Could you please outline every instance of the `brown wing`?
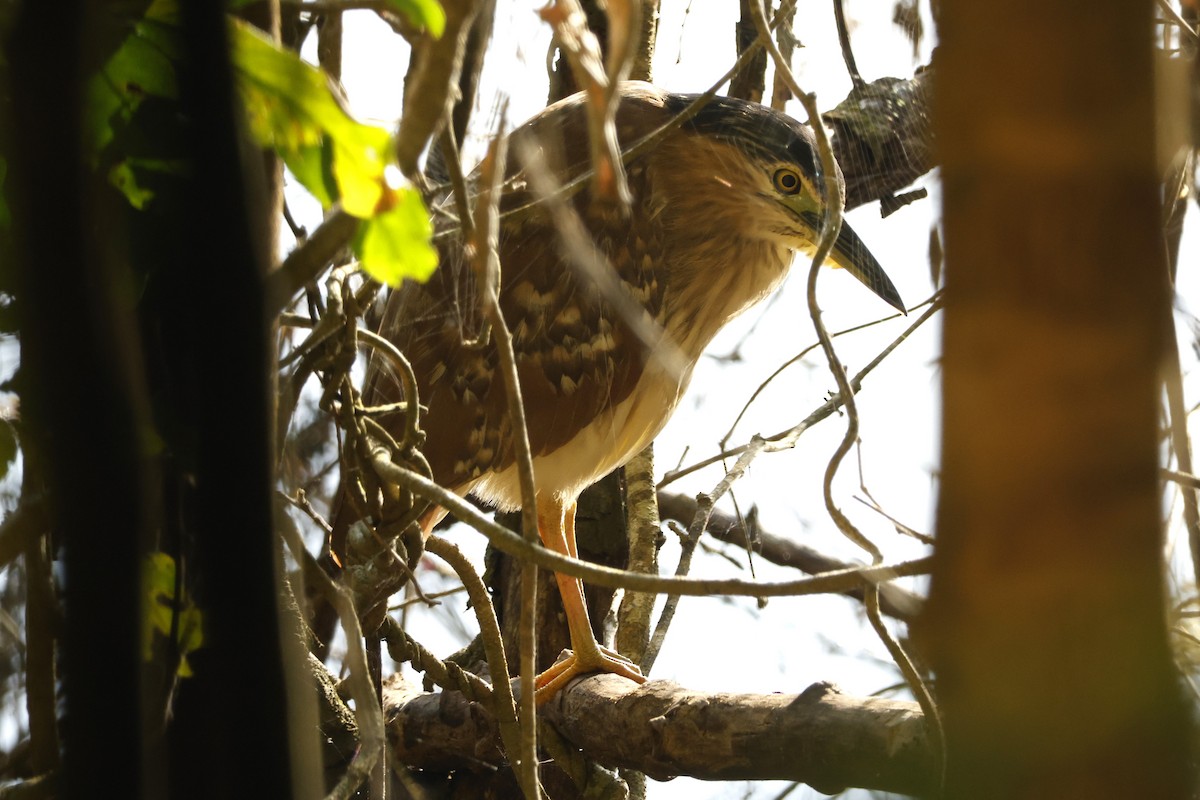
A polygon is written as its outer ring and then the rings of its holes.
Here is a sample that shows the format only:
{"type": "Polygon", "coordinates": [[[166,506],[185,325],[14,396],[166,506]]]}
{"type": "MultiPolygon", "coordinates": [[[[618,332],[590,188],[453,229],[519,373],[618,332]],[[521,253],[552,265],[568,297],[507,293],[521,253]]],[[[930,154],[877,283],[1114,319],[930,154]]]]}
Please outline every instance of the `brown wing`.
{"type": "MultiPolygon", "coordinates": [[[[618,403],[632,392],[645,365],[644,350],[624,319],[601,296],[593,282],[562,260],[560,239],[544,212],[536,208],[505,217],[500,228],[501,307],[513,339],[533,454],[546,454],[567,443],[605,408],[618,403]]],[[[429,407],[421,422],[428,436],[425,454],[439,483],[452,487],[462,486],[490,470],[500,470],[514,462],[506,392],[497,365],[494,344],[470,345],[481,329],[476,287],[457,241],[441,246],[441,267],[427,285],[406,285],[390,296],[380,330],[409,357],[417,376],[421,404],[429,407]]],[[[615,273],[654,318],[658,318],[665,288],[663,275],[655,268],[662,257],[663,235],[656,213],[647,213],[652,189],[647,173],[636,162],[628,166],[634,213],[626,218],[594,202],[586,188],[571,200],[615,273]]],[[[565,102],[548,110],[513,135],[537,138],[547,154],[559,153],[558,176],[578,174],[587,164],[587,135],[580,103],[565,102]]],[[[629,99],[619,119],[619,137],[626,146],[657,127],[667,117],[654,97],[629,99]]],[[[394,402],[402,397],[399,383],[379,359],[371,359],[364,398],[370,403],[394,402]]],[[[532,198],[524,191],[512,191],[503,201],[502,210],[525,208],[532,198]]]]}

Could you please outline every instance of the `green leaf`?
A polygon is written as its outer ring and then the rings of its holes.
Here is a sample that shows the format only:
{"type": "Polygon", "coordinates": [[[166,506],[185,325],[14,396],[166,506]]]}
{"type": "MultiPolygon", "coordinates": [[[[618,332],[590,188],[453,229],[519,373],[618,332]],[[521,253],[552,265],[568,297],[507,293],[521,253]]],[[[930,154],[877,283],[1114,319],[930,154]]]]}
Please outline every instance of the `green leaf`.
{"type": "Polygon", "coordinates": [[[408,187],[390,192],[391,207],[361,224],[354,246],[354,250],[364,270],[373,278],[391,286],[396,286],[406,278],[426,282],[437,267],[437,254],[431,240],[432,228],[424,202],[415,188],[408,187]]]}
{"type": "Polygon", "coordinates": [[[144,611],[143,624],[143,659],[148,662],[155,658],[155,643],[161,638],[171,638],[173,628],[176,635],[175,649],[180,659],[178,670],[180,677],[189,677],[193,673],[186,657],[203,645],[203,614],[186,595],[177,599],[176,563],[172,557],[162,552],[154,552],[144,559],[142,573],[144,611]],[[178,609],[178,619],[176,624],[176,609],[178,609]]]}
{"type": "Polygon", "coordinates": [[[387,189],[383,174],[391,151],[390,136],[384,129],[359,123],[346,112],[334,94],[326,75],[294,54],[279,48],[253,28],[237,20],[230,20],[233,52],[251,130],[260,144],[276,149],[296,176],[326,207],[337,198],[348,214],[365,219],[375,213],[387,189]],[[332,143],[332,160],[328,171],[337,194],[334,199],[323,162],[318,171],[313,149],[326,147],[326,140],[332,143]]]}
{"type": "Polygon", "coordinates": [[[389,4],[412,25],[425,30],[435,39],[440,38],[444,32],[446,20],[444,9],[436,0],[388,0],[389,4]]]}
{"type": "Polygon", "coordinates": [[[89,154],[94,160],[116,135],[116,130],[129,120],[145,98],[149,96],[175,99],[179,95],[175,66],[181,54],[179,31],[166,15],[155,19],[149,16],[133,24],[130,33],[98,73],[88,82],[85,112],[85,136],[89,154]]]}
{"type": "Polygon", "coordinates": [[[124,195],[133,207],[142,211],[154,196],[153,191],[139,185],[131,163],[126,159],[115,164],[108,172],[108,181],[124,195]]]}
{"type": "Polygon", "coordinates": [[[181,160],[131,157],[118,162],[108,172],[108,181],[123,194],[134,208],[142,211],[155,196],[154,191],[145,186],[141,176],[153,173],[175,175],[185,174],[187,170],[187,163],[181,160]]]}
{"type": "Polygon", "coordinates": [[[327,139],[316,145],[297,148],[286,161],[288,167],[296,178],[325,208],[329,208],[335,201],[339,194],[333,172],[333,159],[331,143],[327,139]]]}

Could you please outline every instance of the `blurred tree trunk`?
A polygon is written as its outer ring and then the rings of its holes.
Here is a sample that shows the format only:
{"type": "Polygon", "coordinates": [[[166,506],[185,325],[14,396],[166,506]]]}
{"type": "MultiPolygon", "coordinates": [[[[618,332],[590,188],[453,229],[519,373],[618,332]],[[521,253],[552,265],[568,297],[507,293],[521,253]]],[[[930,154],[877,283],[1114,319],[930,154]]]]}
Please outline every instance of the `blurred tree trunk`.
{"type": "MultiPolygon", "coordinates": [[[[271,523],[271,364],[260,274],[275,238],[278,169],[244,146],[226,41],[227,19],[220,5],[195,1],[182,5],[179,119],[187,119],[186,176],[158,187],[153,214],[136,212],[83,157],[85,83],[119,46],[137,9],[114,10],[95,3],[23,4],[6,54],[11,60],[14,136],[11,158],[14,231],[17,235],[15,306],[20,313],[22,442],[53,526],[52,552],[61,553],[62,623],[56,631],[61,684],[54,688],[62,755],[56,796],[93,797],[98,780],[126,797],[292,797],[286,698],[274,572],[279,555],[271,523]],[[174,557],[178,590],[195,598],[205,614],[203,647],[190,659],[196,676],[176,684],[179,654],[166,644],[143,658],[143,625],[149,613],[143,588],[144,559],[153,550],[174,557]],[[229,735],[231,711],[254,745],[229,735]]],[[[38,731],[37,751],[54,742],[45,731],[38,731]]],[[[41,772],[53,766],[40,751],[34,767],[41,772]]]]}
{"type": "MultiPolygon", "coordinates": [[[[22,445],[30,454],[25,464],[39,473],[27,485],[43,487],[54,537],[50,547],[30,546],[44,554],[60,547],[63,590],[57,661],[62,681],[46,710],[35,690],[31,715],[35,770],[52,768],[53,730],[45,730],[43,713],[61,703],[59,723],[62,757],[57,795],[68,799],[93,796],[98,778],[136,798],[148,786],[137,742],[139,735],[140,569],[148,533],[149,501],[139,419],[147,401],[140,371],[128,349],[134,327],[125,315],[127,276],[106,259],[95,214],[89,216],[88,200],[96,188],[81,159],[83,80],[113,42],[101,35],[84,38],[88,7],[81,2],[59,4],[23,3],[5,54],[11,61],[13,140],[8,164],[12,171],[13,231],[17,239],[15,277],[23,363],[15,382],[21,397],[22,445]]],[[[49,631],[36,624],[29,631],[34,649],[45,657],[49,631]]],[[[30,578],[50,592],[49,567],[30,564],[30,578]]],[[[33,599],[40,612],[53,616],[48,597],[33,599]]]]}
{"type": "Polygon", "coordinates": [[[206,234],[178,241],[174,269],[163,271],[148,313],[158,315],[163,357],[160,378],[175,420],[184,427],[174,465],[182,552],[192,573],[196,599],[205,614],[205,645],[193,657],[196,676],[180,684],[171,734],[172,797],[291,797],[299,787],[293,786],[277,583],[280,555],[271,517],[272,362],[261,277],[270,259],[275,213],[274,163],[252,149],[245,138],[230,59],[226,17],[220,7],[194,0],[181,5],[185,54],[180,74],[181,104],[191,123],[190,159],[194,169],[182,208],[185,221],[205,220],[206,234]],[[227,708],[239,708],[239,727],[254,732],[255,744],[249,748],[229,735],[227,708]]]}
{"type": "Polygon", "coordinates": [[[946,724],[949,797],[1189,797],[1190,732],[1172,668],[1164,622],[1163,550],[1158,462],[1160,368],[1170,312],[1154,134],[1150,2],[1090,4],[1032,0],[1008,5],[945,0],[941,6],[936,109],[943,163],[947,287],[942,478],[935,568],[925,629],[946,724]]]}

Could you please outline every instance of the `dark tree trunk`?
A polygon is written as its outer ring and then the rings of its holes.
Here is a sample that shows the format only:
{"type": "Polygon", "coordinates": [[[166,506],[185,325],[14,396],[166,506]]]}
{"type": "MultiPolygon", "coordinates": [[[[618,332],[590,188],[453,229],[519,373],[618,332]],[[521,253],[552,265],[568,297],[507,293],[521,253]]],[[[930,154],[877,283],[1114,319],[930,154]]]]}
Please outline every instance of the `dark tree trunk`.
{"type": "MultiPolygon", "coordinates": [[[[82,798],[94,795],[97,776],[137,797],[143,782],[139,737],[140,569],[147,531],[144,452],[139,437],[145,399],[138,367],[127,348],[133,335],[131,321],[122,315],[127,273],[114,267],[96,236],[97,218],[89,216],[88,201],[95,189],[81,158],[83,80],[107,43],[103,35],[85,38],[86,4],[70,1],[62,4],[23,3],[6,53],[11,65],[13,148],[7,163],[12,171],[13,231],[18,237],[15,273],[23,361],[17,385],[22,398],[23,446],[34,454],[26,463],[41,466],[56,543],[61,552],[65,593],[60,648],[63,757],[59,797],[82,798]]],[[[45,756],[46,730],[35,745],[45,756]]],[[[30,629],[30,636],[42,636],[46,631],[30,629]]]]}
{"type": "Polygon", "coordinates": [[[278,611],[278,551],[271,522],[270,363],[261,279],[272,245],[267,239],[270,189],[259,153],[249,149],[241,130],[226,37],[226,19],[220,7],[200,0],[184,4],[185,67],[181,76],[181,102],[192,124],[193,181],[184,207],[187,219],[203,223],[204,233],[179,244],[177,268],[164,275],[159,296],[167,385],[180,421],[194,438],[178,476],[185,547],[192,559],[197,601],[206,614],[206,646],[194,655],[196,676],[181,685],[173,746],[173,790],[175,797],[291,796],[291,774],[288,749],[288,713],[278,611]],[[252,733],[253,747],[229,735],[229,709],[237,709],[238,728],[252,733]]]}

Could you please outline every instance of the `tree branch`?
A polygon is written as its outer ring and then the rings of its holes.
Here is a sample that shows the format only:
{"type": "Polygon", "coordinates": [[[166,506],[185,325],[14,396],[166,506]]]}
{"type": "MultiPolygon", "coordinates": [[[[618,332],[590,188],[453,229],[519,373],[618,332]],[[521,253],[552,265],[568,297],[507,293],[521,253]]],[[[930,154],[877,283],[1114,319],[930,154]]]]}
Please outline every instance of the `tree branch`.
{"type": "MultiPolygon", "coordinates": [[[[715,509],[710,514],[706,531],[720,541],[749,548],[773,563],[794,568],[811,575],[852,568],[856,565],[835,559],[789,539],[754,526],[750,535],[732,514],[715,509]]],[[[923,601],[917,594],[890,583],[880,584],[881,610],[890,616],[905,621],[911,620],[921,608],[923,601]]],[[[696,499],[679,493],[660,492],[658,498],[660,511],[664,519],[675,519],[687,525],[694,519],[698,505],[696,499]]],[[[862,601],[863,595],[861,587],[852,587],[841,593],[862,601]]]]}
{"type": "MultiPolygon", "coordinates": [[[[816,683],[800,694],[721,694],[693,692],[666,681],[652,681],[640,687],[615,675],[595,675],[574,682],[541,710],[564,738],[604,765],[633,768],[661,780],[683,775],[708,780],[790,780],[803,782],[831,794],[851,786],[915,794],[933,789],[934,761],[918,705],[908,701],[849,697],[828,683],[816,683]]],[[[493,769],[501,765],[494,721],[476,704],[460,703],[455,693],[437,694],[419,693],[395,677],[384,686],[383,696],[393,759],[419,769],[493,769]]]]}
{"type": "Polygon", "coordinates": [[[880,199],[884,216],[925,194],[895,197],[894,193],[928,172],[936,165],[930,105],[933,70],[927,67],[908,80],[886,77],[867,84],[857,85],[836,108],[820,116],[834,130],[830,140],[837,161],[843,172],[846,192],[845,208],[849,210],[880,199]]]}
{"type": "Polygon", "coordinates": [[[337,207],[307,239],[290,252],[281,265],[267,274],[264,280],[264,292],[267,317],[273,318],[287,307],[294,295],[308,282],[316,279],[350,241],[361,221],[337,207]]]}
{"type": "Polygon", "coordinates": [[[618,587],[636,591],[667,592],[690,596],[723,594],[762,597],[811,594],[838,593],[863,582],[875,583],[925,573],[931,563],[928,558],[869,567],[852,568],[796,580],[770,583],[729,579],[696,579],[647,575],[610,568],[562,555],[527,540],[482,514],[466,501],[418,474],[392,462],[386,448],[375,447],[371,453],[371,466],[383,477],[446,509],[451,515],[485,535],[491,545],[512,556],[534,562],[540,567],[576,577],[601,586],[618,587]]]}

